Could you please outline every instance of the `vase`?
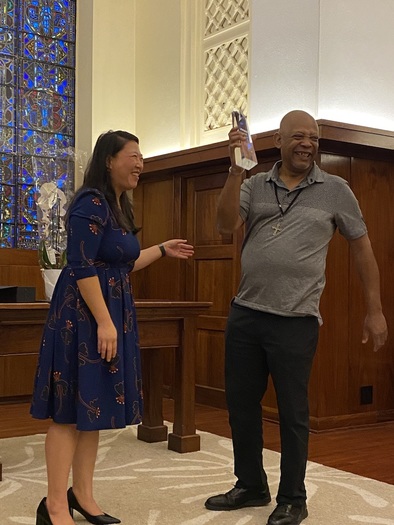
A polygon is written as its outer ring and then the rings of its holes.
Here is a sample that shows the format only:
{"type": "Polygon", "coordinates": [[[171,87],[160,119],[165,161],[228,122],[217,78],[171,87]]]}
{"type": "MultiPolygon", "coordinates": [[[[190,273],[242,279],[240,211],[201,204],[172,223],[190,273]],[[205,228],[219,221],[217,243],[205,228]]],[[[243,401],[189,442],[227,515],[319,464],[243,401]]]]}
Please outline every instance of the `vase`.
{"type": "Polygon", "coordinates": [[[62,270],[60,269],[41,269],[42,275],[44,282],[46,299],[51,302],[52,295],[57,281],[60,274],[62,270]]]}

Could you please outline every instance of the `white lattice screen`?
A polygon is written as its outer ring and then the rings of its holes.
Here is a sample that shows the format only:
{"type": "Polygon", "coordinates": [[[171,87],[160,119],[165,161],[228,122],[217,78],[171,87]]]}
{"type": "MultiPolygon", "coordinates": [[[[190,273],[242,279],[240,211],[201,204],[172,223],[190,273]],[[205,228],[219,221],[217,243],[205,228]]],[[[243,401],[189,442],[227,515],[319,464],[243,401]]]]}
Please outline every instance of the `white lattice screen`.
{"type": "Polygon", "coordinates": [[[248,97],[248,45],[249,0],[236,1],[232,0],[205,0],[205,18],[203,43],[204,55],[204,132],[210,131],[227,126],[231,124],[231,111],[236,108],[246,112],[248,97]]]}
{"type": "Polygon", "coordinates": [[[206,17],[205,24],[205,36],[215,34],[229,27],[236,25],[249,19],[249,0],[236,1],[232,0],[205,0],[206,3],[205,8],[206,17]]]}

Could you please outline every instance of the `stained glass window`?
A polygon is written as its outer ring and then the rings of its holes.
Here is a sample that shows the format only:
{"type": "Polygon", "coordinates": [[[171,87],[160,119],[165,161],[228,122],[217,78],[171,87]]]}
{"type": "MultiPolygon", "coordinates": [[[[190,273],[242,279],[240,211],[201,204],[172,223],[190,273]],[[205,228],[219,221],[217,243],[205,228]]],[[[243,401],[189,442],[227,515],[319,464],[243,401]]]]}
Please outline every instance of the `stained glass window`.
{"type": "Polygon", "coordinates": [[[74,145],[75,73],[75,32],[76,0],[0,0],[0,247],[38,248],[37,212],[36,208],[37,190],[42,183],[56,179],[58,186],[68,190],[74,186],[74,171],[70,153],[74,145]]]}

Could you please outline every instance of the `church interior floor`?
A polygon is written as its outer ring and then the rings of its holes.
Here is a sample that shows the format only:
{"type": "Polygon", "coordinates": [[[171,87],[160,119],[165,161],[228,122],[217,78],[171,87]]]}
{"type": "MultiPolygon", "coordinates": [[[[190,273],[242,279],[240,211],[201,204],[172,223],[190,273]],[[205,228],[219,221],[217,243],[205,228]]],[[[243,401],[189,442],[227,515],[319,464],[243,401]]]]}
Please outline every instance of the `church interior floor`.
{"type": "MultiPolygon", "coordinates": [[[[321,464],[391,484],[394,484],[394,421],[385,423],[361,427],[332,430],[310,434],[309,459],[321,464]]],[[[29,403],[13,403],[11,404],[0,404],[0,438],[28,435],[38,433],[45,433],[48,427],[48,421],[34,420],[29,414],[29,403]]],[[[211,407],[203,405],[196,405],[196,428],[200,430],[230,438],[231,434],[226,410],[211,407]]],[[[280,452],[279,426],[276,422],[264,421],[264,436],[265,448],[280,452]]],[[[173,418],[173,401],[169,399],[163,399],[163,413],[164,419],[171,422],[173,418]]]]}

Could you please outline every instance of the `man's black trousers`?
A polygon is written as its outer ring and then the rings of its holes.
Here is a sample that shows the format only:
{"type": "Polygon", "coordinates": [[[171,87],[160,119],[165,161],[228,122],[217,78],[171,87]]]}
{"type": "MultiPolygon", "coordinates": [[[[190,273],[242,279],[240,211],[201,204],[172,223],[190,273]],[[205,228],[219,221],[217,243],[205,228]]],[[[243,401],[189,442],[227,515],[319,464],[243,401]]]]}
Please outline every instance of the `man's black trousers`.
{"type": "Polygon", "coordinates": [[[279,414],[281,442],[281,473],[276,503],[301,505],[307,500],[304,482],[308,450],[309,423],[308,385],[312,363],[317,344],[319,327],[317,318],[312,316],[300,317],[285,317],[242,307],[233,303],[228,320],[225,339],[226,345],[225,370],[226,396],[233,441],[234,457],[234,472],[238,480],[236,486],[247,488],[261,489],[266,486],[267,478],[263,466],[262,456],[263,444],[261,401],[266,390],[269,375],[271,375],[276,394],[279,414]]]}

